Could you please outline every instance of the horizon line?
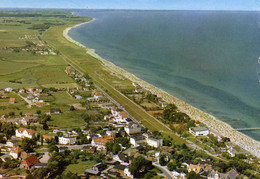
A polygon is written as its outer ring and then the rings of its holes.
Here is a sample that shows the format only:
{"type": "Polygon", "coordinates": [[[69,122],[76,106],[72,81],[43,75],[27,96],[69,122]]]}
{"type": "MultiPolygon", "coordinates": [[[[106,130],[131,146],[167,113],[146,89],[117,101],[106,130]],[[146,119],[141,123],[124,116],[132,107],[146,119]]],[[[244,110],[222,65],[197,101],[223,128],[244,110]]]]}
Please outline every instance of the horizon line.
{"type": "Polygon", "coordinates": [[[62,7],[60,8],[56,7],[58,8],[52,7],[48,8],[48,7],[43,8],[37,7],[0,7],[0,9],[37,9],[48,10],[48,9],[52,10],[56,10],[60,9],[65,10],[127,10],[134,10],[139,11],[137,10],[144,11],[232,11],[249,12],[260,12],[260,10],[237,10],[233,9],[231,10],[227,10],[215,9],[217,10],[211,9],[135,9],[127,9],[121,8],[123,9],[117,8],[62,8],[62,7]]]}

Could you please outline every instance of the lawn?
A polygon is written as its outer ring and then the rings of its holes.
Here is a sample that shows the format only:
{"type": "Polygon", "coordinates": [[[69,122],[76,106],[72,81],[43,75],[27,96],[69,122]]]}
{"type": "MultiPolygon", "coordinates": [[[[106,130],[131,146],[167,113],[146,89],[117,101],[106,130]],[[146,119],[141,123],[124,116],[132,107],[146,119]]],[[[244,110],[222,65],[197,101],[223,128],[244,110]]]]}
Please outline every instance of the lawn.
{"type": "Polygon", "coordinates": [[[70,129],[74,127],[78,127],[83,126],[86,124],[85,122],[80,116],[82,113],[82,111],[69,111],[71,112],[66,112],[59,114],[52,114],[51,117],[51,121],[48,122],[48,125],[53,126],[57,126],[55,127],[70,129]]]}
{"type": "Polygon", "coordinates": [[[71,172],[75,173],[80,174],[84,173],[85,170],[92,167],[92,166],[96,164],[96,162],[91,160],[85,161],[78,160],[78,163],[76,164],[72,164],[68,165],[63,173],[66,173],[70,171],[71,172]]]}

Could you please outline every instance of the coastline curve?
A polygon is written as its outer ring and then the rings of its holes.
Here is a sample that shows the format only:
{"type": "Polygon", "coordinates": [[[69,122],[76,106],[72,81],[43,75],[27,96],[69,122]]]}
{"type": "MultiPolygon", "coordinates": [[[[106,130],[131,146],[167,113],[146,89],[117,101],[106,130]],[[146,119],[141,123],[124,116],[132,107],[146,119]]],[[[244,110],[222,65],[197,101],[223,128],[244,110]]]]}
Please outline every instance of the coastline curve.
{"type": "Polygon", "coordinates": [[[146,90],[147,90],[161,98],[168,103],[173,103],[177,106],[179,110],[185,113],[195,120],[203,123],[211,130],[219,134],[222,136],[230,138],[231,142],[237,145],[246,150],[258,158],[260,158],[260,143],[252,138],[240,132],[233,129],[230,125],[203,111],[173,96],[161,89],[139,78],[125,70],[104,59],[97,54],[94,49],[89,48],[76,41],[71,38],[68,34],[71,29],[76,28],[82,25],[93,22],[95,19],[94,17],[92,20],[82,23],[75,25],[76,26],[66,28],[63,32],[63,36],[69,41],[81,47],[86,49],[86,53],[101,61],[104,68],[124,77],[139,85],[146,90]]]}

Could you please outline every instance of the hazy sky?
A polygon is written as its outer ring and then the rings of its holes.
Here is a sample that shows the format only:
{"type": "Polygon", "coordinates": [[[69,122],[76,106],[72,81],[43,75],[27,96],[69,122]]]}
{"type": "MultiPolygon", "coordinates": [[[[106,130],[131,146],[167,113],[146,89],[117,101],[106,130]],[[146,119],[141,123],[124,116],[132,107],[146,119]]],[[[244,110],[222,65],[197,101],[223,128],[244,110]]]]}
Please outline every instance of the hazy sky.
{"type": "Polygon", "coordinates": [[[189,10],[260,10],[260,0],[0,0],[0,8],[10,7],[27,8],[27,7],[32,8],[96,8],[101,9],[99,8],[122,9],[166,9],[189,10]]]}

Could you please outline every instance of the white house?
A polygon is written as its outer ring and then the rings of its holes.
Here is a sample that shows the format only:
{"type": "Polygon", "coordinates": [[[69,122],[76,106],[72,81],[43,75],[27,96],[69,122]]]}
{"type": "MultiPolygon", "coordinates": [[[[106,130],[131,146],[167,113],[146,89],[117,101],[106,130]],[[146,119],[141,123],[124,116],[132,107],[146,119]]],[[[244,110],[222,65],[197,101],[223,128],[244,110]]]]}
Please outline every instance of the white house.
{"type": "Polygon", "coordinates": [[[133,123],[129,123],[128,125],[124,127],[125,132],[129,135],[131,134],[140,133],[141,131],[141,126],[137,125],[139,124],[133,123]]]}
{"type": "Polygon", "coordinates": [[[189,132],[194,135],[197,136],[206,136],[210,133],[209,132],[208,128],[204,127],[191,127],[190,129],[189,127],[189,132]]]}
{"type": "Polygon", "coordinates": [[[62,137],[64,136],[58,138],[59,140],[59,144],[68,145],[75,144],[76,142],[76,137],[62,137]]]}
{"type": "Polygon", "coordinates": [[[14,89],[9,87],[4,89],[6,90],[4,91],[8,92],[12,92],[13,90],[14,89]]]}
{"type": "Polygon", "coordinates": [[[147,144],[150,146],[157,148],[161,147],[163,144],[163,139],[156,137],[148,137],[146,140],[147,144]]]}
{"type": "Polygon", "coordinates": [[[22,151],[23,151],[21,147],[17,146],[16,146],[12,147],[12,148],[10,152],[10,155],[15,159],[17,159],[20,155],[22,151]]]}
{"type": "Polygon", "coordinates": [[[92,148],[93,147],[96,147],[98,151],[99,150],[102,150],[106,148],[106,146],[105,146],[107,142],[114,142],[115,139],[114,138],[112,135],[106,135],[108,136],[98,137],[93,139],[91,143],[92,148]]]}
{"type": "Polygon", "coordinates": [[[127,166],[124,170],[124,177],[128,178],[132,178],[131,179],[135,177],[131,174],[131,173],[128,167],[127,166]]]}
{"type": "Polygon", "coordinates": [[[37,135],[37,132],[31,129],[23,128],[18,128],[20,129],[16,129],[16,137],[23,138],[25,137],[30,138],[34,138],[32,137],[37,135]]]}
{"type": "Polygon", "coordinates": [[[112,107],[111,112],[114,116],[118,116],[120,112],[124,111],[120,109],[119,109],[116,107],[112,107]]]}
{"type": "Polygon", "coordinates": [[[142,135],[139,135],[135,136],[131,136],[130,138],[130,142],[134,147],[138,146],[142,143],[146,143],[146,138],[142,135]]]}
{"type": "Polygon", "coordinates": [[[123,111],[122,111],[117,115],[115,116],[114,114],[114,122],[121,123],[127,123],[127,121],[128,115],[123,111]]]}

